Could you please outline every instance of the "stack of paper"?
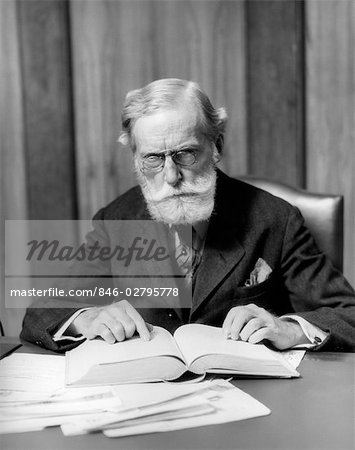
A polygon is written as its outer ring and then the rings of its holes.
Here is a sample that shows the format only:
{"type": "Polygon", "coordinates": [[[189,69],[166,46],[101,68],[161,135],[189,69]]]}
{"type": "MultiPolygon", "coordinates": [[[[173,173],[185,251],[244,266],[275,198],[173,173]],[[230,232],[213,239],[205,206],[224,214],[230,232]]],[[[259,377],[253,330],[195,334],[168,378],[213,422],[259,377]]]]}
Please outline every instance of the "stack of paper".
{"type": "Polygon", "coordinates": [[[217,380],[191,384],[163,383],[92,387],[64,388],[65,359],[60,356],[25,354],[13,354],[0,362],[0,433],[9,433],[40,430],[48,426],[60,425],[65,435],[83,434],[101,431],[107,436],[112,437],[177,429],[238,420],[269,414],[269,409],[248,395],[244,393],[226,381],[217,380]]]}
{"type": "Polygon", "coordinates": [[[235,387],[227,381],[220,380],[206,381],[192,385],[163,384],[163,383],[118,386],[115,390],[122,400],[122,406],[114,413],[83,418],[72,423],[68,423],[61,426],[64,435],[74,435],[102,431],[105,436],[112,437],[119,437],[138,434],[168,431],[222,423],[262,416],[270,414],[270,410],[252,397],[235,387]]]}
{"type": "Polygon", "coordinates": [[[64,386],[65,360],[62,356],[19,353],[15,353],[0,361],[0,388],[2,395],[6,390],[8,394],[17,392],[43,394],[49,394],[64,386]]]}
{"type": "Polygon", "coordinates": [[[68,389],[64,388],[65,359],[60,356],[25,354],[20,353],[11,355],[0,362],[0,433],[7,433],[40,430],[48,426],[60,425],[69,421],[75,420],[79,417],[88,417],[121,405],[120,399],[111,387],[68,389]]]}

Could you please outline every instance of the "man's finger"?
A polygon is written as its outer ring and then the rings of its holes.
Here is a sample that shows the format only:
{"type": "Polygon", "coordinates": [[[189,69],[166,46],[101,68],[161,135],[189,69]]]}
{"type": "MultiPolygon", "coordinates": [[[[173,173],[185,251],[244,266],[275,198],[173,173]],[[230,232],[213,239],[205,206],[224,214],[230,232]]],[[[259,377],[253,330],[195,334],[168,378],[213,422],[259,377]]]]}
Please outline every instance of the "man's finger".
{"type": "Polygon", "coordinates": [[[239,334],[240,338],[244,341],[248,341],[249,337],[254,333],[261,328],[265,327],[265,323],[261,318],[257,317],[254,317],[246,323],[244,327],[242,329],[239,334]]]}
{"type": "Polygon", "coordinates": [[[99,313],[96,318],[94,322],[99,325],[102,324],[106,326],[111,332],[117,341],[121,342],[126,339],[125,331],[121,323],[120,315],[116,313],[115,309],[107,308],[103,308],[99,313]]]}
{"type": "Polygon", "coordinates": [[[152,332],[154,328],[155,327],[151,324],[147,322],[145,322],[146,325],[150,333],[151,332],[152,332]]]}
{"type": "Polygon", "coordinates": [[[96,336],[100,336],[101,337],[108,343],[112,344],[116,342],[116,338],[115,337],[109,329],[108,327],[103,324],[99,324],[95,330],[96,336]]]}
{"type": "Polygon", "coordinates": [[[125,335],[125,336],[127,339],[131,338],[134,334],[136,330],[136,326],[134,322],[128,314],[125,314],[121,319],[121,323],[123,327],[125,335]]]}
{"type": "Polygon", "coordinates": [[[233,322],[230,329],[230,333],[231,339],[236,340],[239,338],[239,335],[242,329],[249,320],[253,318],[254,314],[249,310],[246,308],[244,308],[239,311],[237,315],[235,315],[233,322]]]}
{"type": "Polygon", "coordinates": [[[232,308],[228,313],[223,323],[222,327],[225,338],[229,338],[228,337],[230,333],[230,329],[234,319],[235,313],[236,315],[237,308],[232,308]]]}
{"type": "Polygon", "coordinates": [[[142,317],[135,308],[128,304],[126,308],[126,311],[135,324],[138,333],[143,340],[148,341],[150,340],[150,332],[147,326],[147,325],[142,317]]]}
{"type": "Polygon", "coordinates": [[[115,307],[113,308],[109,308],[109,313],[112,318],[114,318],[115,321],[121,325],[122,331],[124,335],[123,339],[116,339],[120,341],[121,341],[127,338],[127,339],[131,338],[134,334],[136,330],[136,326],[134,322],[129,315],[128,315],[125,307],[120,306],[119,308],[115,307]]]}
{"type": "Polygon", "coordinates": [[[251,335],[248,340],[249,343],[255,344],[259,343],[265,339],[271,340],[270,339],[270,329],[267,327],[263,327],[265,328],[260,328],[260,329],[256,331],[252,334],[251,335]]]}
{"type": "Polygon", "coordinates": [[[118,320],[115,316],[110,316],[105,318],[104,324],[111,332],[115,338],[115,341],[121,342],[125,340],[127,336],[125,332],[125,329],[122,323],[122,321],[118,320]]]}

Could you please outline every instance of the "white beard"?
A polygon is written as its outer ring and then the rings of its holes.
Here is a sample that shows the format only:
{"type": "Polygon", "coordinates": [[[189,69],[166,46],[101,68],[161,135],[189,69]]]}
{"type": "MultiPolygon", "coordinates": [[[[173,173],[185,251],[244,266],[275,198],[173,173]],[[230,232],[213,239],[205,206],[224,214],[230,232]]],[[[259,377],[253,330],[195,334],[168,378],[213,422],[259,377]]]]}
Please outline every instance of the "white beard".
{"type": "Polygon", "coordinates": [[[136,161],[135,166],[137,177],[147,204],[148,210],[153,219],[157,221],[173,225],[192,224],[209,219],[213,210],[217,176],[215,166],[212,161],[207,169],[192,182],[183,181],[179,187],[175,187],[165,184],[161,190],[157,191],[149,186],[145,176],[140,171],[136,161]]]}

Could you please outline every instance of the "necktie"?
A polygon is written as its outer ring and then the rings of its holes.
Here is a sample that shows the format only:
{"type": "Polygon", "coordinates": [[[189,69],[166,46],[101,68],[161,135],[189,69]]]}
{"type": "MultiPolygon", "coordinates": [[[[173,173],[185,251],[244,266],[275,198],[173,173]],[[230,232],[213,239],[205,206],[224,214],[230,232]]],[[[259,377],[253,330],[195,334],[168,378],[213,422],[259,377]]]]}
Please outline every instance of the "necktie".
{"type": "Polygon", "coordinates": [[[175,249],[175,253],[176,261],[183,275],[185,275],[185,278],[187,285],[191,285],[193,275],[194,271],[197,266],[199,262],[200,257],[199,253],[196,249],[197,237],[196,231],[192,228],[192,233],[191,231],[191,227],[183,226],[176,227],[177,237],[177,241],[175,249]]]}

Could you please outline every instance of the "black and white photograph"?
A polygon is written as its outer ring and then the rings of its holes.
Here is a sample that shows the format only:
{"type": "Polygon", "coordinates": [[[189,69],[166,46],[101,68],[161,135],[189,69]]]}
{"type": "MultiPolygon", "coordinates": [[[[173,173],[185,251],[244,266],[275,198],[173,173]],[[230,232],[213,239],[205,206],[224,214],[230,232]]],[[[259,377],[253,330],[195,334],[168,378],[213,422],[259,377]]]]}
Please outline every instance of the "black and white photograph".
{"type": "Polygon", "coordinates": [[[0,0],[0,445],[2,450],[351,450],[355,448],[355,0],[0,0]]]}

